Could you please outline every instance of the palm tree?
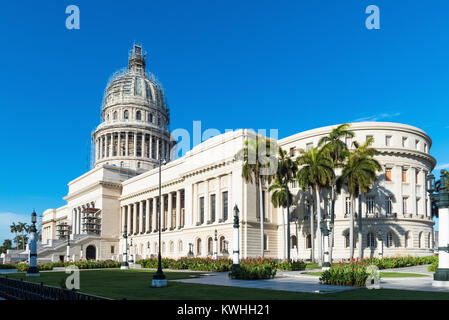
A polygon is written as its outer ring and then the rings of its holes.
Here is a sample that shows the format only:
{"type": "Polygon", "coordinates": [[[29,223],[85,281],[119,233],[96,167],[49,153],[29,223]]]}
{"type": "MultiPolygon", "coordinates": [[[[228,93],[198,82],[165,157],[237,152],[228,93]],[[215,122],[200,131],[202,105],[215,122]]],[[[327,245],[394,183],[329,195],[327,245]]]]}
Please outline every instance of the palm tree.
{"type": "Polygon", "coordinates": [[[289,190],[288,183],[293,181],[295,178],[297,170],[297,166],[296,164],[287,153],[287,151],[283,150],[279,147],[278,152],[278,163],[275,182],[269,189],[269,191],[275,190],[272,196],[272,202],[275,207],[283,206],[283,208],[287,208],[287,259],[290,260],[290,219],[290,205],[292,202],[292,198],[291,194],[289,190]],[[283,198],[286,202],[280,202],[283,198]],[[284,189],[283,193],[280,188],[284,189]],[[286,195],[290,195],[287,197],[286,195]]]}
{"type": "MultiPolygon", "coordinates": [[[[10,226],[10,230],[12,234],[13,232],[16,236],[14,239],[14,240],[16,239],[17,235],[18,231],[18,225],[17,225],[13,222],[10,226]]],[[[18,243],[16,242],[15,240],[16,243],[17,245],[18,243]]]]}
{"type": "MultiPolygon", "coordinates": [[[[304,190],[308,189],[310,187],[315,191],[316,199],[318,233],[317,231],[318,244],[319,262],[321,266],[322,260],[321,229],[319,228],[321,221],[320,192],[322,187],[328,187],[333,181],[335,176],[333,168],[333,163],[326,149],[324,148],[317,148],[313,147],[308,151],[300,150],[300,154],[296,160],[296,163],[298,167],[297,178],[300,187],[304,190]]],[[[314,227],[312,224],[312,230],[314,227]]],[[[314,240],[312,237],[312,243],[314,240]]]]}
{"type": "MultiPolygon", "coordinates": [[[[348,123],[345,123],[338,126],[331,131],[328,136],[324,136],[319,140],[318,147],[322,147],[326,148],[332,161],[334,168],[335,169],[341,166],[346,157],[348,153],[348,148],[345,142],[342,141],[342,138],[348,137],[353,138],[355,134],[348,128],[352,125],[348,123]]],[[[333,229],[335,217],[336,183],[334,178],[331,184],[331,206],[330,225],[331,225],[329,237],[329,261],[332,262],[333,241],[334,235],[334,231],[333,229]]]]}
{"type": "MultiPolygon", "coordinates": [[[[377,150],[370,147],[374,140],[371,136],[361,147],[358,143],[354,143],[356,149],[350,152],[344,165],[341,176],[336,180],[337,192],[340,193],[343,186],[346,186],[351,198],[350,223],[350,258],[353,258],[354,254],[354,202],[355,198],[359,197],[360,193],[365,194],[369,193],[371,185],[377,180],[377,171],[381,171],[382,168],[378,161],[372,157],[377,154],[377,150]]],[[[359,247],[359,257],[362,257],[362,222],[361,211],[358,214],[358,233],[360,246],[359,247]]]]}
{"type": "Polygon", "coordinates": [[[274,140],[256,135],[256,139],[249,138],[245,140],[243,149],[239,150],[236,154],[234,159],[243,161],[242,170],[242,177],[246,183],[251,183],[251,185],[254,181],[259,192],[259,213],[260,221],[261,243],[261,257],[264,257],[264,219],[263,186],[265,182],[271,183],[270,182],[276,172],[276,167],[275,159],[271,154],[277,147],[274,140]]]}
{"type": "Polygon", "coordinates": [[[17,232],[21,234],[20,235],[22,239],[22,249],[25,250],[26,240],[26,234],[28,233],[29,227],[27,223],[19,222],[18,221],[17,228],[17,232]]]}

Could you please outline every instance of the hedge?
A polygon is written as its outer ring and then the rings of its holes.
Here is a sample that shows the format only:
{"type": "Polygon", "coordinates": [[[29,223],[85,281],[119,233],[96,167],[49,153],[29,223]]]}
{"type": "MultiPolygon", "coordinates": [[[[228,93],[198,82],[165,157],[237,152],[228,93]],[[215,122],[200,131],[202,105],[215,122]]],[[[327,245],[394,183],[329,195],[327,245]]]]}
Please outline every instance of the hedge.
{"type": "MultiPolygon", "coordinates": [[[[108,268],[118,268],[122,265],[120,262],[109,260],[103,261],[88,261],[66,262],[60,262],[48,263],[38,264],[38,269],[41,271],[52,270],[56,267],[66,267],[72,265],[74,265],[80,269],[108,268]]],[[[20,264],[11,265],[20,272],[25,272],[29,269],[29,264],[23,263],[18,263],[20,264]]]]}

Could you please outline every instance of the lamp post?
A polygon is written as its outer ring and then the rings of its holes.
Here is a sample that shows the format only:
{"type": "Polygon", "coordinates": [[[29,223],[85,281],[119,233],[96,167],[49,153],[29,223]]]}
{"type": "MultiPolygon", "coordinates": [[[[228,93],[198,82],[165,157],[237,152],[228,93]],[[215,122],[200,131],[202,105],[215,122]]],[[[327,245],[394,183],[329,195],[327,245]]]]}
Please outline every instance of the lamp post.
{"type": "Polygon", "coordinates": [[[37,255],[36,236],[36,232],[37,232],[35,224],[36,224],[37,216],[34,210],[31,216],[31,217],[31,219],[32,223],[30,236],[29,251],[29,267],[27,271],[26,276],[40,276],[39,271],[37,267],[37,255]]]}
{"type": "Polygon", "coordinates": [[[133,239],[131,236],[130,243],[130,247],[129,252],[130,250],[130,255],[129,264],[133,264],[134,262],[134,256],[133,243],[133,239]]]}
{"type": "Polygon", "coordinates": [[[322,269],[324,270],[328,270],[330,267],[331,266],[329,260],[329,232],[330,230],[328,229],[326,221],[322,220],[320,224],[320,228],[324,237],[324,253],[323,251],[324,257],[324,261],[322,265],[322,269]]]}
{"type": "Polygon", "coordinates": [[[71,235],[67,234],[67,244],[66,251],[67,261],[70,261],[70,236],[71,235]]]}
{"type": "Polygon", "coordinates": [[[449,193],[446,187],[446,177],[442,171],[439,182],[435,182],[435,178],[433,174],[429,174],[426,179],[426,187],[431,199],[432,203],[434,203],[438,211],[439,227],[439,241],[438,248],[439,264],[434,276],[433,286],[440,287],[449,287],[449,193]]]}
{"type": "Polygon", "coordinates": [[[213,252],[213,258],[215,261],[218,257],[218,255],[217,248],[218,250],[217,240],[218,242],[217,234],[217,230],[215,230],[214,235],[213,252]]]}
{"type": "Polygon", "coordinates": [[[121,265],[121,269],[129,269],[128,256],[128,246],[127,237],[128,239],[127,230],[127,225],[125,224],[124,228],[124,232],[123,236],[125,240],[125,249],[123,255],[123,260],[121,265]]]}
{"type": "Polygon", "coordinates": [[[239,214],[239,210],[237,205],[235,205],[233,211],[234,209],[234,226],[233,224],[234,232],[234,241],[233,260],[233,264],[232,268],[235,269],[240,267],[239,264],[239,214]]]}
{"type": "Polygon", "coordinates": [[[159,187],[158,210],[159,214],[158,219],[158,231],[159,235],[158,252],[158,267],[157,271],[153,276],[152,283],[152,287],[163,287],[167,286],[167,281],[165,276],[162,270],[161,257],[161,195],[162,197],[161,190],[161,167],[166,164],[166,161],[159,158],[159,187]]]}

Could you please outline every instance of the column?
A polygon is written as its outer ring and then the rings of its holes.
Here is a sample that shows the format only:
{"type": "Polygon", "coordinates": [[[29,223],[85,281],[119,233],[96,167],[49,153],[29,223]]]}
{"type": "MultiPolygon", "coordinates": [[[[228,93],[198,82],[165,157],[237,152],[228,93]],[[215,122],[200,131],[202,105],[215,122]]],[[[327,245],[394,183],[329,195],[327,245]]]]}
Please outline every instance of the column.
{"type": "Polygon", "coordinates": [[[222,197],[220,185],[221,179],[220,177],[217,177],[216,188],[216,211],[215,209],[216,215],[216,221],[220,221],[220,218],[223,222],[223,214],[221,202],[221,197],[222,197]]]}
{"type": "Polygon", "coordinates": [[[160,158],[159,142],[159,138],[156,138],[156,159],[159,160],[160,158]]]}
{"type": "Polygon", "coordinates": [[[409,205],[411,210],[409,211],[414,215],[412,216],[416,216],[418,212],[418,209],[416,203],[417,198],[416,189],[416,175],[417,169],[413,167],[410,167],[410,176],[409,174],[410,180],[410,198],[409,205]]]}
{"type": "Polygon", "coordinates": [[[78,207],[77,214],[77,234],[81,234],[81,207],[78,207]]]}
{"type": "Polygon", "coordinates": [[[142,138],[141,145],[142,143],[141,151],[142,149],[141,153],[141,157],[145,157],[145,135],[146,134],[142,133],[142,138]]]}
{"type": "Polygon", "coordinates": [[[146,206],[145,215],[146,217],[145,221],[146,223],[145,227],[146,233],[147,233],[151,232],[150,227],[150,208],[149,210],[150,204],[150,200],[148,199],[144,201],[146,201],[146,206]]]}
{"type": "Polygon", "coordinates": [[[126,142],[125,149],[125,155],[126,157],[129,156],[129,133],[127,132],[125,132],[125,144],[126,142]]]}
{"type": "Polygon", "coordinates": [[[127,228],[128,234],[131,234],[132,233],[131,226],[131,205],[129,205],[131,204],[127,205],[127,228]]]}
{"type": "Polygon", "coordinates": [[[169,192],[168,195],[168,219],[167,228],[169,228],[169,230],[172,226],[172,193],[169,192]]]}
{"type": "Polygon", "coordinates": [[[193,186],[193,197],[192,195],[193,203],[193,211],[192,215],[193,225],[195,226],[199,221],[198,202],[198,188],[197,183],[194,183],[193,186]]]}
{"type": "Polygon", "coordinates": [[[123,205],[121,208],[121,233],[124,233],[124,228],[126,223],[125,218],[125,208],[123,205]]]}
{"type": "Polygon", "coordinates": [[[426,216],[427,209],[426,200],[427,196],[426,187],[426,174],[424,170],[421,170],[418,179],[418,181],[421,187],[421,192],[420,196],[421,200],[421,209],[422,207],[420,214],[423,214],[423,216],[426,216]]]}
{"type": "Polygon", "coordinates": [[[149,157],[151,160],[152,156],[152,136],[150,133],[149,138],[149,157]]]}
{"type": "Polygon", "coordinates": [[[119,156],[123,155],[121,153],[121,133],[119,130],[118,135],[118,144],[117,151],[117,155],[119,156]]]}
{"type": "Polygon", "coordinates": [[[137,214],[136,210],[137,208],[136,203],[133,203],[132,206],[133,223],[133,228],[132,232],[133,234],[137,233],[137,214]]]}
{"type": "Polygon", "coordinates": [[[181,225],[181,194],[180,190],[177,190],[176,193],[176,226],[174,226],[179,228],[181,225]]]}
{"type": "Polygon", "coordinates": [[[140,201],[139,204],[139,231],[137,232],[142,233],[144,232],[143,227],[143,205],[144,201],[140,201]]]}
{"type": "Polygon", "coordinates": [[[137,132],[134,132],[134,137],[133,146],[134,152],[133,156],[136,157],[137,157],[137,132]]]}
{"type": "Polygon", "coordinates": [[[211,219],[210,212],[211,211],[210,208],[209,189],[209,180],[206,180],[205,183],[205,187],[204,206],[204,212],[205,220],[206,224],[210,223],[211,219]]]}
{"type": "Polygon", "coordinates": [[[157,225],[158,227],[156,216],[157,218],[157,199],[155,196],[152,200],[152,213],[153,211],[152,218],[152,228],[153,230],[157,230],[157,225]]]}
{"type": "Polygon", "coordinates": [[[110,156],[113,157],[114,155],[114,133],[109,134],[111,135],[111,151],[110,156]]]}
{"type": "Polygon", "coordinates": [[[76,209],[74,209],[72,213],[72,234],[76,234],[76,209]]]}
{"type": "Polygon", "coordinates": [[[161,229],[165,228],[164,227],[164,226],[166,227],[165,215],[164,212],[165,208],[164,207],[164,202],[165,196],[166,195],[162,194],[161,199],[161,207],[160,211],[161,217],[161,229]]]}

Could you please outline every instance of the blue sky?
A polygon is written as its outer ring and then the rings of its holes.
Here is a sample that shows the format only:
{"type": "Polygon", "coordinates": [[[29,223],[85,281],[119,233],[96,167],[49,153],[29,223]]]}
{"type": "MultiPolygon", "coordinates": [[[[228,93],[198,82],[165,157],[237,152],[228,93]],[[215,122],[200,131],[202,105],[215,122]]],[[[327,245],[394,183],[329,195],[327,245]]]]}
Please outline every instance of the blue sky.
{"type": "Polygon", "coordinates": [[[431,2],[406,0],[384,1],[349,0],[345,1],[136,1],[130,2],[102,1],[3,1],[0,10],[0,99],[2,109],[0,194],[0,242],[8,235],[5,230],[11,221],[23,217],[26,222],[34,207],[39,214],[47,208],[63,206],[68,182],[86,172],[88,148],[91,131],[100,123],[100,109],[105,84],[114,71],[126,66],[128,51],[135,42],[142,44],[148,53],[148,68],[162,81],[171,111],[171,129],[182,128],[192,131],[192,121],[201,119],[203,129],[278,128],[280,138],[305,130],[333,124],[361,120],[393,121],[414,125],[426,131],[433,140],[431,152],[441,166],[449,166],[449,123],[446,112],[449,100],[449,18],[449,1],[435,0],[431,2]],[[365,25],[365,7],[375,3],[380,9],[380,30],[366,30],[365,25]],[[70,3],[80,7],[80,30],[67,30],[65,9],[70,3]]]}

